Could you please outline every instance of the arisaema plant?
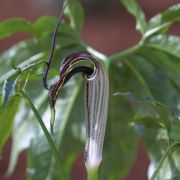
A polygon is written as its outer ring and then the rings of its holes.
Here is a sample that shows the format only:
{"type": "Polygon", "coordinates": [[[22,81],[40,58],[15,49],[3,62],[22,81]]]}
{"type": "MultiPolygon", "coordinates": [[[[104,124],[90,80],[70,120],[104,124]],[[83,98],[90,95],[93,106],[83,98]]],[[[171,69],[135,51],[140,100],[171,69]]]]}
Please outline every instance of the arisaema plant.
{"type": "Polygon", "coordinates": [[[60,21],[54,16],[42,16],[33,23],[21,18],[16,18],[0,21],[0,39],[8,38],[17,32],[25,32],[31,35],[31,38],[17,43],[0,55],[0,92],[1,98],[0,121],[0,151],[11,134],[13,139],[9,166],[6,174],[10,175],[14,170],[20,153],[25,149],[27,150],[27,180],[50,180],[69,179],[72,166],[75,159],[85,146],[85,161],[88,171],[88,179],[96,179],[111,180],[122,179],[126,176],[135,158],[136,152],[136,146],[139,139],[143,139],[148,154],[151,162],[148,174],[149,179],[180,179],[180,163],[179,159],[180,128],[179,113],[180,95],[180,37],[167,33],[172,24],[180,21],[180,4],[176,4],[164,11],[147,20],[143,11],[138,3],[134,0],[122,0],[121,2],[125,7],[136,19],[136,30],[140,32],[141,38],[139,42],[130,48],[107,57],[94,49],[81,39],[80,34],[83,26],[84,10],[77,0],[68,0],[66,3],[64,16],[60,15],[60,21]],[[57,27],[51,44],[52,34],[57,23],[61,28],[57,27]],[[115,62],[121,60],[121,67],[115,62]]]}

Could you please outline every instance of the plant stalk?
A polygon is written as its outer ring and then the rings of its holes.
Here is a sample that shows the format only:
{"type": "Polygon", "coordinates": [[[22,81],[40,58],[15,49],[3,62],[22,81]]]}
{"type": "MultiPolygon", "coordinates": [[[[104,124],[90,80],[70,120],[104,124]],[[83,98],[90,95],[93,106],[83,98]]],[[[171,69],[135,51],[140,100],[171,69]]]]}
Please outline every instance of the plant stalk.
{"type": "Polygon", "coordinates": [[[50,134],[47,129],[39,113],[33,104],[29,97],[24,91],[20,90],[21,95],[26,99],[31,109],[34,113],[34,114],[36,117],[43,131],[48,142],[50,146],[51,152],[52,150],[52,155],[53,155],[58,167],[58,171],[59,175],[62,180],[66,180],[67,179],[66,176],[64,168],[62,164],[63,164],[61,158],[60,159],[59,154],[53,141],[50,134]]]}
{"type": "Polygon", "coordinates": [[[95,167],[93,168],[87,168],[87,180],[97,180],[98,178],[98,173],[99,167],[95,167]]]}
{"type": "Polygon", "coordinates": [[[180,143],[180,142],[175,141],[177,142],[172,143],[167,149],[165,153],[161,159],[159,163],[155,169],[150,179],[151,180],[155,180],[156,177],[159,172],[160,169],[163,163],[169,154],[173,152],[173,148],[178,144],[180,143]]]}
{"type": "Polygon", "coordinates": [[[143,42],[140,41],[139,43],[121,52],[114,54],[111,56],[107,58],[107,60],[110,66],[110,62],[111,63],[117,60],[122,60],[122,58],[126,57],[134,53],[139,49],[140,49],[141,45],[142,47],[143,42]]]}

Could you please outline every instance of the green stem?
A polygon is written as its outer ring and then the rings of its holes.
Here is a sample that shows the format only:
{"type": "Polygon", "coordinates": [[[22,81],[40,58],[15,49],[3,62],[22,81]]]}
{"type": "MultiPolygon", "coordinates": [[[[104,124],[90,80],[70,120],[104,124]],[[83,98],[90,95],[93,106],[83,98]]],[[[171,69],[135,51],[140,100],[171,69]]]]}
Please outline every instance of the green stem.
{"type": "Polygon", "coordinates": [[[98,176],[98,173],[99,167],[94,167],[96,168],[87,168],[87,180],[97,180],[98,176]]]}
{"type": "Polygon", "coordinates": [[[155,50],[160,51],[169,55],[179,60],[179,56],[175,54],[171,51],[166,50],[163,46],[159,46],[155,44],[146,44],[145,47],[155,50]]]}
{"type": "Polygon", "coordinates": [[[163,163],[169,154],[170,153],[172,153],[174,146],[175,146],[180,143],[180,142],[179,142],[175,141],[177,142],[172,143],[167,149],[165,153],[161,159],[158,165],[155,169],[155,170],[152,175],[150,179],[151,180],[155,180],[156,177],[163,163]]]}
{"type": "MultiPolygon", "coordinates": [[[[47,61],[43,61],[35,62],[39,59],[42,58],[44,54],[40,53],[42,54],[34,55],[37,57],[32,57],[28,59],[22,63],[17,66],[17,68],[20,68],[20,71],[23,72],[24,72],[35,66],[39,65],[40,64],[45,64],[46,62],[47,61]]],[[[14,76],[19,73],[16,69],[12,69],[9,71],[0,78],[0,83],[1,85],[4,81],[12,76],[14,76]]]]}
{"type": "Polygon", "coordinates": [[[59,154],[53,141],[50,134],[49,133],[39,113],[28,96],[25,92],[21,90],[20,92],[21,94],[27,101],[30,106],[30,107],[34,113],[34,114],[36,117],[44,133],[49,144],[53,155],[58,167],[58,172],[60,176],[60,177],[62,180],[66,180],[66,178],[65,171],[63,167],[61,157],[60,159],[59,154]]]}
{"type": "Polygon", "coordinates": [[[107,59],[107,60],[110,66],[110,62],[111,63],[117,60],[121,60],[121,59],[134,53],[142,46],[143,42],[141,40],[139,43],[133,46],[128,49],[126,49],[126,50],[113,55],[108,58],[107,59]]]}

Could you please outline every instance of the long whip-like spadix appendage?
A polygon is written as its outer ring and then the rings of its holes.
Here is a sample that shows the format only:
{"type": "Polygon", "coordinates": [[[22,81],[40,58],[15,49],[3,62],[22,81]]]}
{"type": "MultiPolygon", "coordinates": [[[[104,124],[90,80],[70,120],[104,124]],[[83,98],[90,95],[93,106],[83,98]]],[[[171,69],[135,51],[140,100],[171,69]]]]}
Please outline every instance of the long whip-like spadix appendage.
{"type": "Polygon", "coordinates": [[[86,133],[85,158],[85,163],[87,168],[99,167],[102,157],[102,152],[106,125],[108,106],[109,88],[109,84],[108,75],[104,65],[102,61],[90,54],[86,52],[75,53],[70,55],[63,60],[60,70],[60,75],[59,79],[55,84],[51,86],[50,91],[51,108],[54,109],[58,94],[60,90],[64,85],[74,74],[78,73],[82,73],[83,76],[86,82],[85,85],[85,94],[86,118],[85,116],[86,122],[86,133]],[[78,62],[82,61],[87,61],[93,64],[93,68],[85,66],[78,66],[78,62]]]}

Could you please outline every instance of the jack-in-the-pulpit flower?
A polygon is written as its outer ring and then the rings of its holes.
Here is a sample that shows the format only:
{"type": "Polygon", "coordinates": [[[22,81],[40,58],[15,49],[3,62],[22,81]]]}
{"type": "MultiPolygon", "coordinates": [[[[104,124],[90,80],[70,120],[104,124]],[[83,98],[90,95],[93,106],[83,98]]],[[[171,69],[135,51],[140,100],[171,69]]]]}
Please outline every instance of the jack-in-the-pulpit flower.
{"type": "MultiPolygon", "coordinates": [[[[109,82],[108,75],[103,62],[97,58],[90,54],[86,52],[77,52],[79,53],[74,53],[65,58],[62,62],[60,70],[59,80],[55,84],[51,86],[49,92],[50,94],[51,108],[54,109],[58,94],[60,90],[73,75],[77,73],[81,73],[85,80],[86,81],[85,86],[85,107],[86,135],[85,153],[84,154],[85,162],[87,169],[92,168],[99,167],[100,163],[102,159],[102,152],[105,133],[106,124],[108,108],[109,88],[109,82]],[[79,65],[77,64],[82,61],[86,61],[90,62],[91,66],[90,67],[79,65]]],[[[51,126],[54,124],[52,122],[51,126]]]]}
{"type": "Polygon", "coordinates": [[[48,60],[46,64],[47,65],[44,71],[43,82],[45,88],[49,91],[51,110],[51,121],[50,119],[51,132],[53,132],[53,126],[55,118],[55,106],[58,95],[60,90],[68,81],[74,74],[81,73],[85,80],[86,81],[85,86],[85,110],[86,132],[86,140],[84,157],[87,170],[88,170],[88,177],[94,180],[97,173],[97,171],[102,159],[102,153],[105,133],[107,117],[108,108],[109,90],[109,81],[107,72],[104,64],[101,60],[94,56],[86,52],[79,52],[71,54],[65,58],[62,62],[60,69],[59,80],[53,85],[49,87],[47,83],[47,77],[52,60],[53,55],[55,46],[57,32],[61,22],[63,15],[64,10],[66,5],[64,5],[59,17],[59,19],[53,35],[52,42],[51,52],[48,60]],[[90,62],[90,66],[79,64],[81,61],[90,62]]]}

